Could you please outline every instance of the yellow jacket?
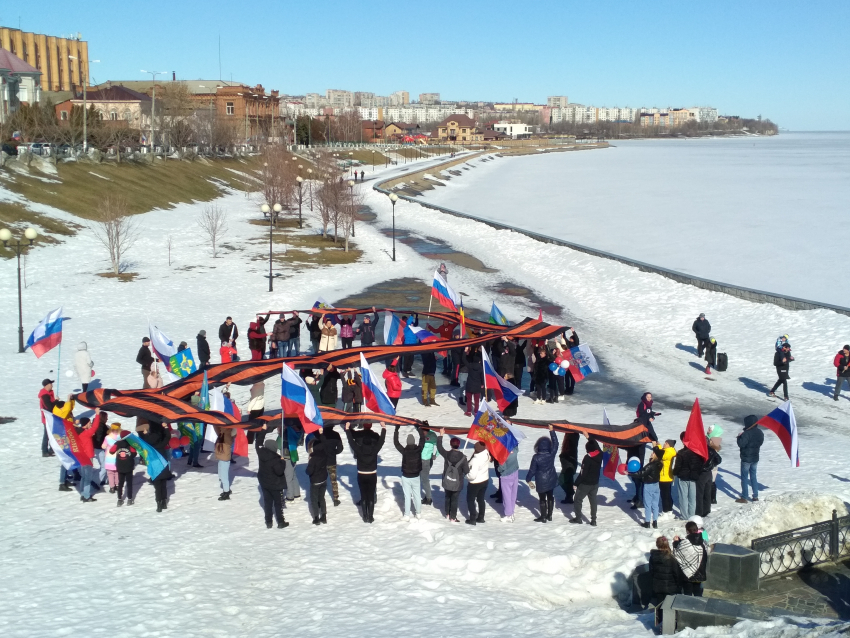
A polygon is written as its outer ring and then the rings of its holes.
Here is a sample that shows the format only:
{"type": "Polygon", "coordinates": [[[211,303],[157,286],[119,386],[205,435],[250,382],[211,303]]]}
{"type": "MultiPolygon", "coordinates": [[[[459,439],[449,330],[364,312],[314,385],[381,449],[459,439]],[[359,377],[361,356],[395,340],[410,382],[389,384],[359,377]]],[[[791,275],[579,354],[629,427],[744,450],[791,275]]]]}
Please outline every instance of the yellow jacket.
{"type": "Polygon", "coordinates": [[[74,400],[70,400],[65,402],[64,406],[62,408],[54,407],[52,411],[54,415],[58,416],[64,420],[70,416],[75,404],[74,400]]]}
{"type": "Polygon", "coordinates": [[[676,450],[671,447],[664,449],[664,452],[662,460],[662,469],[660,475],[660,482],[671,482],[675,479],[671,474],[671,467],[673,458],[676,456],[676,450]]]}

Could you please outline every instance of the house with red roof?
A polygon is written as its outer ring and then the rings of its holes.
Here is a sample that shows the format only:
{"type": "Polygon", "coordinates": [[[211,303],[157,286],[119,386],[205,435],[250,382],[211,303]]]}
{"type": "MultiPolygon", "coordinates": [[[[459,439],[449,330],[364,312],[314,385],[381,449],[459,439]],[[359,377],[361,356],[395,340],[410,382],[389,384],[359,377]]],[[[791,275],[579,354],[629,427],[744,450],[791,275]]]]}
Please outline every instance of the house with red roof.
{"type": "Polygon", "coordinates": [[[39,102],[41,94],[40,81],[41,72],[34,67],[5,49],[0,49],[0,123],[7,121],[10,116],[19,109],[22,104],[33,104],[39,102]]]}

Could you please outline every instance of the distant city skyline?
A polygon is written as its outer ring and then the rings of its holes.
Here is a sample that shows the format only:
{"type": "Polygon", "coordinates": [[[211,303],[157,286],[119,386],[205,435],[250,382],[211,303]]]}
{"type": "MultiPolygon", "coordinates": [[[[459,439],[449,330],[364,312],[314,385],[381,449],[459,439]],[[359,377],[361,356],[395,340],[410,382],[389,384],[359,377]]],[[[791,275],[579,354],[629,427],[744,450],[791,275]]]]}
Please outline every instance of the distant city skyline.
{"type": "Polygon", "coordinates": [[[632,108],[711,105],[724,114],[767,118],[791,130],[850,130],[850,85],[846,66],[850,50],[845,31],[850,15],[850,3],[835,1],[806,6],[784,1],[765,3],[718,2],[701,11],[682,11],[682,4],[660,0],[652,4],[598,8],[563,2],[541,2],[520,17],[514,3],[434,1],[420,11],[385,2],[303,4],[280,6],[274,2],[250,9],[219,0],[148,3],[142,13],[133,5],[90,0],[79,8],[51,0],[6,7],[0,14],[0,25],[59,36],[80,33],[89,45],[91,79],[96,82],[145,79],[140,69],[175,72],[178,79],[224,79],[256,84],[291,95],[325,92],[328,88],[387,95],[404,90],[416,101],[420,93],[439,93],[444,100],[546,103],[548,96],[565,95],[573,102],[632,108]]]}

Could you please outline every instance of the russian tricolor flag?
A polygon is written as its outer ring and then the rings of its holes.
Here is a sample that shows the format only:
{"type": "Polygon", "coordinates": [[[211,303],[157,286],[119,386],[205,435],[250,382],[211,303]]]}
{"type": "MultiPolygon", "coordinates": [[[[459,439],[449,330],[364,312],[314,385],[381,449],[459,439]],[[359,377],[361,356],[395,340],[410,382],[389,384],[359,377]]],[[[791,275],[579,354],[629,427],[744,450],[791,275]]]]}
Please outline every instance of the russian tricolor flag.
{"type": "Polygon", "coordinates": [[[383,389],[377,382],[362,352],[360,355],[360,366],[362,381],[362,389],[364,401],[370,412],[377,413],[381,413],[391,415],[395,415],[395,408],[383,389]]]}
{"type": "Polygon", "coordinates": [[[404,343],[405,330],[406,322],[403,322],[390,311],[386,311],[384,319],[384,340],[386,345],[398,345],[404,343]]]}
{"type": "Polygon", "coordinates": [[[37,358],[39,358],[61,343],[62,339],[62,323],[68,317],[63,317],[62,307],[52,311],[41,321],[29,337],[26,344],[26,348],[30,348],[37,358]]]}
{"type": "Polygon", "coordinates": [[[790,401],[786,401],[779,406],[770,413],[759,420],[757,424],[762,426],[774,432],[780,439],[791,462],[791,467],[799,467],[798,432],[795,418],[790,401]]]}
{"type": "Polygon", "coordinates": [[[457,311],[461,300],[460,296],[450,287],[442,275],[437,270],[434,274],[431,293],[433,297],[436,298],[441,305],[453,311],[457,311]]]}
{"type": "Polygon", "coordinates": [[[78,444],[76,432],[70,422],[66,425],[66,421],[49,411],[43,410],[43,416],[48,437],[48,443],[66,470],[78,469],[82,465],[92,466],[92,461],[83,455],[78,444]]]}
{"type": "Polygon", "coordinates": [[[406,325],[404,329],[404,343],[406,344],[427,343],[437,341],[441,338],[440,337],[421,327],[410,325],[406,325]]]}
{"type": "Polygon", "coordinates": [[[570,364],[568,370],[572,375],[575,381],[579,382],[590,374],[599,371],[599,367],[589,346],[585,344],[564,351],[564,358],[568,360],[570,364]]]}
{"type": "MultiPolygon", "coordinates": [[[[619,448],[612,445],[605,444],[603,447],[603,465],[602,474],[606,477],[615,481],[619,464],[619,448]]],[[[606,410],[603,406],[603,416],[602,423],[606,426],[610,426],[610,421],[606,410]]]]}
{"type": "Polygon", "coordinates": [[[489,390],[493,391],[499,410],[502,411],[522,394],[525,392],[518,388],[500,376],[494,369],[485,349],[481,348],[483,366],[485,377],[485,387],[489,390]]]}
{"type": "Polygon", "coordinates": [[[149,337],[151,341],[151,346],[157,358],[167,364],[170,358],[177,353],[177,348],[174,344],[173,340],[168,337],[153,324],[149,324],[149,337]]]}
{"type": "Polygon", "coordinates": [[[323,421],[312,395],[303,379],[291,368],[283,363],[281,378],[282,385],[281,392],[281,405],[284,415],[297,417],[307,433],[316,431],[323,427],[323,421]]]}

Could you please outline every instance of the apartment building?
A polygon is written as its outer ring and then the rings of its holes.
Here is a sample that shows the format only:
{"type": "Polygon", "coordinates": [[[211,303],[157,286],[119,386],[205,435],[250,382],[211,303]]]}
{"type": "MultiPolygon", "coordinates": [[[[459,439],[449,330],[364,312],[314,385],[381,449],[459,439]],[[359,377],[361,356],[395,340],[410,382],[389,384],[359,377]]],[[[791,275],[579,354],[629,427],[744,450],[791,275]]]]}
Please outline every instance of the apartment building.
{"type": "Polygon", "coordinates": [[[396,91],[389,96],[389,106],[402,106],[410,104],[409,91],[396,91]]]}
{"type": "Polygon", "coordinates": [[[41,72],[40,88],[45,91],[70,91],[88,81],[89,69],[88,42],[82,40],[80,34],[66,38],[33,33],[4,27],[0,27],[0,48],[13,54],[41,72]]]}
{"type": "Polygon", "coordinates": [[[549,96],[547,99],[547,106],[551,108],[566,108],[569,103],[567,96],[549,96]]]}
{"type": "Polygon", "coordinates": [[[419,100],[420,104],[431,105],[440,103],[440,93],[419,93],[419,100]]]}
{"type": "Polygon", "coordinates": [[[340,109],[354,107],[354,93],[350,91],[327,89],[326,92],[326,99],[329,107],[340,109]]]}

